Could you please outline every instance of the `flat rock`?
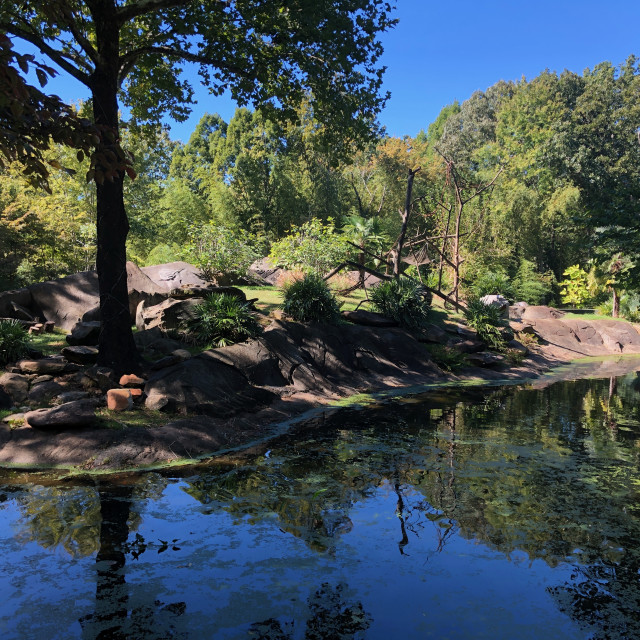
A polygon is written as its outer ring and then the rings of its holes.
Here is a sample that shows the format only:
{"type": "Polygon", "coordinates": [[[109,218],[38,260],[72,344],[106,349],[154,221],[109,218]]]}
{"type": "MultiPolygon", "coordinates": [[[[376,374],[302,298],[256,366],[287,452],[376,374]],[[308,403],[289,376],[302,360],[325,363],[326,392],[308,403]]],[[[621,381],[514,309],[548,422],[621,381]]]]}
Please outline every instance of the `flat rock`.
{"type": "Polygon", "coordinates": [[[58,404],[62,404],[79,400],[88,398],[90,394],[87,391],[74,390],[70,391],[65,391],[58,394],[55,398],[58,404]]]}
{"type": "Polygon", "coordinates": [[[18,373],[5,373],[0,376],[0,388],[12,399],[13,403],[18,404],[25,401],[27,398],[29,387],[29,380],[25,375],[18,373]]]}
{"type": "Polygon", "coordinates": [[[505,360],[504,356],[488,352],[480,352],[476,353],[467,354],[467,358],[471,364],[481,367],[487,367],[496,366],[502,364],[505,360]]]}
{"type": "Polygon", "coordinates": [[[97,321],[86,322],[80,321],[73,326],[70,334],[66,336],[67,343],[72,346],[94,346],[98,345],[101,327],[101,322],[97,321]]]}
{"type": "Polygon", "coordinates": [[[69,362],[82,365],[91,365],[97,363],[98,354],[98,350],[95,346],[83,345],[76,345],[74,346],[70,346],[64,347],[61,351],[61,355],[69,362]]]}
{"type": "Polygon", "coordinates": [[[28,374],[46,375],[47,374],[58,375],[78,369],[73,369],[71,365],[63,359],[59,358],[42,358],[44,359],[32,360],[22,360],[16,363],[21,372],[28,374]]]}
{"type": "Polygon", "coordinates": [[[354,311],[343,311],[341,315],[346,320],[354,324],[359,325],[375,327],[393,327],[398,326],[398,322],[379,313],[365,310],[356,310],[354,311]]]}
{"type": "Polygon", "coordinates": [[[33,403],[37,404],[47,402],[64,391],[65,387],[54,381],[46,381],[31,386],[28,395],[28,400],[33,403]]]}
{"type": "Polygon", "coordinates": [[[541,305],[531,305],[523,309],[521,316],[523,321],[546,319],[557,319],[562,318],[565,314],[565,312],[552,307],[541,305]]]}
{"type": "Polygon", "coordinates": [[[95,425],[97,421],[95,414],[96,402],[93,400],[84,399],[66,403],[53,408],[40,409],[26,413],[25,418],[26,422],[33,428],[44,430],[58,430],[87,427],[95,425]]]}

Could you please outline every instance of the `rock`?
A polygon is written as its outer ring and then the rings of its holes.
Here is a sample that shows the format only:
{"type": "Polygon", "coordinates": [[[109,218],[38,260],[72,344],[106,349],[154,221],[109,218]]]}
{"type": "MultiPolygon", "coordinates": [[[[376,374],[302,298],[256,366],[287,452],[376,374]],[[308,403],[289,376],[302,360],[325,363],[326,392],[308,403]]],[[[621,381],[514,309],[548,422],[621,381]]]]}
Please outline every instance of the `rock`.
{"type": "Polygon", "coordinates": [[[544,306],[545,305],[537,306],[532,305],[525,308],[521,316],[522,320],[525,321],[543,319],[557,319],[562,318],[566,313],[552,307],[544,306]]]}
{"type": "Polygon", "coordinates": [[[170,338],[166,338],[160,329],[156,328],[144,331],[134,333],[134,341],[139,349],[145,356],[152,357],[158,357],[168,355],[178,350],[183,349],[184,343],[170,338]]]}
{"type": "Polygon", "coordinates": [[[448,344],[453,348],[462,353],[468,354],[475,353],[485,350],[485,345],[482,341],[475,339],[468,339],[456,342],[452,341],[448,344]]]}
{"type": "Polygon", "coordinates": [[[445,345],[449,342],[449,337],[446,331],[434,324],[428,324],[419,331],[414,332],[419,342],[439,344],[445,345]]]}
{"type": "Polygon", "coordinates": [[[0,317],[5,318],[14,318],[13,314],[14,310],[14,303],[25,309],[30,310],[33,302],[31,291],[27,288],[22,289],[5,291],[0,292],[0,317]]]}
{"type": "Polygon", "coordinates": [[[45,430],[56,430],[72,428],[80,428],[92,426],[97,422],[95,414],[96,401],[86,399],[66,403],[53,408],[40,409],[26,413],[25,418],[26,422],[33,428],[45,430]]]}
{"type": "Polygon", "coordinates": [[[142,387],[146,383],[144,379],[134,374],[127,374],[120,377],[119,384],[123,387],[127,387],[138,388],[142,387]]]}
{"type": "Polygon", "coordinates": [[[55,381],[50,381],[32,385],[28,394],[28,400],[33,403],[38,404],[42,404],[49,401],[54,397],[60,394],[66,388],[55,381]]]}
{"type": "Polygon", "coordinates": [[[227,347],[210,350],[205,352],[207,357],[215,359],[239,370],[245,375],[251,384],[262,386],[268,386],[279,387],[284,386],[288,383],[280,371],[278,358],[271,353],[268,346],[264,341],[259,339],[232,345],[227,347]]]}
{"type": "Polygon", "coordinates": [[[357,310],[355,311],[343,311],[341,315],[346,320],[354,324],[359,325],[377,327],[393,327],[398,326],[398,322],[379,313],[363,310],[357,310]]]}
{"type": "Polygon", "coordinates": [[[248,269],[249,276],[256,280],[265,284],[266,285],[278,285],[278,280],[283,270],[270,262],[269,258],[263,258],[255,261],[248,269]]]}
{"type": "Polygon", "coordinates": [[[46,321],[44,324],[44,332],[47,333],[53,333],[55,328],[55,322],[53,321],[46,321]]]}
{"type": "Polygon", "coordinates": [[[78,321],[73,327],[70,334],[66,336],[67,343],[72,346],[98,346],[101,327],[101,323],[96,321],[88,322],[78,321]]]}
{"type": "Polygon", "coordinates": [[[136,265],[131,262],[126,262],[129,303],[129,310],[132,322],[135,322],[137,308],[142,301],[152,304],[159,304],[166,296],[166,292],[165,288],[155,282],[136,265]]]}
{"type": "Polygon", "coordinates": [[[182,357],[175,355],[168,355],[158,360],[151,365],[150,369],[153,371],[157,371],[161,369],[169,367],[179,363],[183,361],[182,357]]]}
{"type": "Polygon", "coordinates": [[[99,304],[97,272],[93,271],[87,271],[74,274],[64,278],[35,284],[28,286],[32,296],[32,302],[29,306],[37,316],[49,321],[54,321],[56,325],[67,331],[71,330],[81,319],[84,313],[89,309],[99,304]]]}
{"type": "Polygon", "coordinates": [[[75,390],[77,391],[66,391],[58,394],[55,399],[58,404],[62,404],[79,400],[85,399],[89,397],[89,392],[83,391],[75,390]]]}
{"type": "Polygon", "coordinates": [[[116,376],[114,370],[108,367],[103,367],[95,365],[85,370],[85,377],[87,378],[105,394],[108,390],[117,386],[116,376]]]}
{"type": "Polygon", "coordinates": [[[31,380],[31,385],[38,384],[43,382],[47,382],[53,380],[53,376],[49,375],[40,375],[35,378],[31,380]]]}
{"type": "Polygon", "coordinates": [[[136,328],[140,332],[155,328],[159,329],[165,333],[169,331],[182,329],[189,321],[195,319],[195,307],[204,300],[197,298],[178,300],[172,298],[168,298],[159,304],[151,306],[146,306],[144,302],[141,303],[136,314],[136,328]]]}
{"type": "Polygon", "coordinates": [[[25,401],[27,398],[29,387],[29,381],[26,376],[18,373],[5,373],[0,376],[0,388],[12,399],[13,403],[18,404],[25,401]]]}
{"type": "Polygon", "coordinates": [[[81,345],[77,345],[75,346],[69,346],[65,347],[61,350],[61,354],[67,361],[82,365],[91,365],[97,363],[98,354],[98,350],[95,346],[81,345]]]}
{"type": "Polygon", "coordinates": [[[10,424],[23,424],[25,421],[25,412],[19,412],[5,416],[2,420],[3,423],[10,424]]]}
{"type": "Polygon", "coordinates": [[[486,367],[496,366],[502,364],[505,360],[504,356],[488,352],[479,352],[466,355],[469,362],[475,366],[486,367]]]}
{"type": "Polygon", "coordinates": [[[522,355],[526,355],[529,353],[529,349],[524,345],[516,339],[513,339],[507,342],[507,348],[518,353],[522,355]]]}
{"type": "Polygon", "coordinates": [[[51,374],[56,375],[77,370],[76,366],[69,363],[61,358],[45,358],[36,360],[22,360],[16,363],[22,373],[43,375],[41,374],[51,374]]]}
{"type": "Polygon", "coordinates": [[[192,357],[192,353],[186,349],[181,348],[173,351],[172,351],[170,355],[178,358],[180,362],[188,359],[192,357]]]}
{"type": "Polygon", "coordinates": [[[145,408],[154,411],[160,411],[163,409],[168,408],[169,402],[169,398],[163,395],[158,393],[154,393],[146,398],[145,403],[145,408]]]}
{"type": "Polygon", "coordinates": [[[487,295],[480,298],[481,302],[488,306],[494,307],[498,309],[504,317],[508,317],[509,307],[509,301],[503,296],[499,294],[494,294],[492,295],[487,295]]]}
{"type": "Polygon", "coordinates": [[[213,283],[203,278],[200,269],[186,262],[174,262],[154,266],[144,267],[140,270],[145,275],[165,292],[180,288],[184,285],[197,286],[201,286],[205,287],[213,283]]]}
{"type": "Polygon", "coordinates": [[[210,356],[206,352],[181,363],[160,371],[151,376],[145,386],[145,392],[148,397],[159,395],[164,396],[168,399],[166,407],[181,413],[193,412],[221,417],[229,417],[241,411],[256,410],[271,403],[277,397],[271,392],[251,386],[244,375],[235,368],[229,366],[210,356]]]}
{"type": "Polygon", "coordinates": [[[28,331],[29,335],[35,335],[42,334],[44,331],[44,325],[41,323],[37,323],[30,327],[28,331]]]}
{"type": "Polygon", "coordinates": [[[11,408],[14,404],[13,400],[9,394],[0,386],[0,409],[6,410],[11,408]]]}
{"type": "Polygon", "coordinates": [[[9,304],[11,317],[22,320],[31,321],[35,321],[36,319],[32,313],[26,308],[15,301],[11,300],[9,304]]]}
{"type": "Polygon", "coordinates": [[[133,409],[133,401],[131,391],[130,389],[111,389],[107,391],[107,408],[112,411],[121,411],[133,409]]]}

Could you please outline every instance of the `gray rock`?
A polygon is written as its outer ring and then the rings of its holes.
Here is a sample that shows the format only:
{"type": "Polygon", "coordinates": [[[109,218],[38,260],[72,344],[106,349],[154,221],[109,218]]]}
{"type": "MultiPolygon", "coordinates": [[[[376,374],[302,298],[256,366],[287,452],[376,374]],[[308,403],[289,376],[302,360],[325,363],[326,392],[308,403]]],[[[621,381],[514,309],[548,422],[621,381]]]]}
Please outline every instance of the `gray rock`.
{"type": "Polygon", "coordinates": [[[468,354],[480,352],[485,349],[485,345],[482,341],[473,339],[468,339],[455,342],[451,341],[449,345],[457,350],[462,353],[468,354]]]}
{"type": "Polygon", "coordinates": [[[98,350],[95,346],[81,345],[77,345],[75,346],[70,346],[64,347],[61,351],[61,355],[69,362],[82,365],[91,365],[97,363],[98,354],[98,350]]]}
{"type": "Polygon", "coordinates": [[[38,404],[47,402],[62,392],[66,388],[53,380],[32,385],[28,394],[28,400],[33,403],[38,404]]]}
{"type": "Polygon", "coordinates": [[[12,399],[13,403],[18,404],[25,401],[27,398],[29,387],[29,379],[24,375],[17,373],[5,373],[0,376],[0,388],[12,399]]]}
{"type": "Polygon", "coordinates": [[[192,412],[222,417],[229,417],[241,411],[254,410],[269,404],[276,398],[275,394],[251,386],[241,372],[209,356],[205,352],[170,368],[164,369],[151,376],[145,386],[146,397],[161,395],[168,399],[167,408],[183,413],[192,412]]]}
{"type": "Polygon", "coordinates": [[[54,379],[52,375],[39,375],[32,379],[31,380],[31,385],[37,384],[50,381],[54,379]]]}
{"type": "Polygon", "coordinates": [[[180,288],[184,285],[193,286],[206,286],[213,283],[203,278],[200,269],[186,262],[174,262],[154,266],[144,267],[140,271],[165,292],[180,288]]]}
{"type": "Polygon", "coordinates": [[[467,354],[467,358],[471,364],[481,367],[490,367],[502,364],[505,360],[504,356],[488,352],[478,352],[478,353],[467,354]]]}
{"type": "Polygon", "coordinates": [[[21,320],[32,322],[36,320],[33,314],[26,308],[15,301],[11,301],[10,304],[11,313],[11,317],[21,320]]]}
{"type": "Polygon", "coordinates": [[[341,315],[346,320],[354,324],[358,325],[376,327],[393,327],[398,326],[398,323],[394,320],[378,313],[364,310],[358,310],[356,311],[343,311],[341,315]]]}
{"type": "Polygon", "coordinates": [[[486,305],[497,308],[501,313],[503,317],[507,317],[509,313],[509,301],[503,296],[499,294],[493,294],[491,295],[487,295],[480,298],[480,301],[486,305]]]}
{"type": "Polygon", "coordinates": [[[9,424],[13,423],[18,424],[24,423],[25,419],[25,412],[19,412],[5,416],[2,420],[3,423],[9,424]]]}
{"type": "Polygon", "coordinates": [[[22,372],[28,374],[35,374],[40,375],[47,374],[58,375],[77,370],[77,366],[72,365],[61,358],[44,358],[36,360],[20,360],[17,365],[22,372]]]}
{"type": "Polygon", "coordinates": [[[154,393],[146,398],[144,403],[146,408],[153,411],[160,411],[164,409],[168,408],[169,402],[169,398],[163,395],[158,393],[154,393]]]}
{"type": "Polygon", "coordinates": [[[427,324],[423,329],[418,332],[414,332],[417,338],[420,342],[446,345],[449,341],[450,337],[445,330],[433,324],[427,324]]]}
{"type": "Polygon", "coordinates": [[[97,386],[104,394],[110,389],[119,387],[118,378],[112,368],[95,365],[94,366],[87,368],[84,373],[85,378],[92,382],[92,386],[97,386]]]}
{"type": "Polygon", "coordinates": [[[532,305],[527,307],[526,307],[522,313],[521,317],[523,321],[546,319],[557,319],[562,318],[566,313],[555,308],[542,305],[536,306],[532,305]]]}
{"type": "Polygon", "coordinates": [[[143,301],[139,306],[136,316],[136,327],[139,332],[157,328],[164,332],[181,329],[191,320],[195,319],[195,307],[204,300],[200,298],[194,298],[182,300],[177,300],[172,298],[168,298],[159,304],[151,306],[147,306],[143,301]]]}
{"type": "Polygon", "coordinates": [[[85,399],[89,397],[89,393],[86,391],[82,391],[77,390],[73,391],[66,391],[59,394],[55,398],[57,403],[62,404],[79,400],[85,399]]]}
{"type": "Polygon", "coordinates": [[[66,403],[53,408],[40,409],[26,413],[25,418],[27,423],[33,428],[44,430],[60,430],[74,428],[81,428],[95,425],[97,421],[95,414],[96,401],[86,399],[66,403]]]}
{"type": "Polygon", "coordinates": [[[70,334],[66,336],[67,343],[71,346],[98,346],[101,327],[101,323],[98,321],[86,322],[78,321],[73,327],[70,334]]]}

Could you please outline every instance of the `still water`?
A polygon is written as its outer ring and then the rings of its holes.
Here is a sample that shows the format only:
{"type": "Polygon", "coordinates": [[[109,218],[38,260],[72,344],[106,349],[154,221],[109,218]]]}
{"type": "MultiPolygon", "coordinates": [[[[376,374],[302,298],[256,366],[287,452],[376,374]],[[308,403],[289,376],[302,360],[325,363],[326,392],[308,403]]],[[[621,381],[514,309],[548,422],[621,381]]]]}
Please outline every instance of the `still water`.
{"type": "Polygon", "coordinates": [[[104,479],[57,480],[48,475],[0,475],[0,639],[140,638],[249,639],[287,640],[453,638],[640,638],[640,380],[635,373],[621,378],[560,382],[543,389],[505,389],[476,391],[472,397],[442,391],[342,412],[297,426],[296,431],[240,456],[177,472],[104,479]]]}

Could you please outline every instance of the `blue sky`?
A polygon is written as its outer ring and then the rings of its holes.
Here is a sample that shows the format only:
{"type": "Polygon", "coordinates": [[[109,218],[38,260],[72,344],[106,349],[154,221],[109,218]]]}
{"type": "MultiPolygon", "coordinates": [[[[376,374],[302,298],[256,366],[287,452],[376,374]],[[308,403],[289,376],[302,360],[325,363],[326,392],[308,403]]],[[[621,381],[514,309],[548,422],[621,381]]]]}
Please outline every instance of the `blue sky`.
{"type": "MultiPolygon", "coordinates": [[[[434,2],[430,0],[396,0],[398,27],[383,36],[385,51],[382,63],[386,65],[385,87],[392,95],[379,120],[393,136],[415,135],[434,120],[442,107],[456,99],[464,102],[474,91],[485,89],[499,80],[518,80],[524,76],[530,79],[545,69],[561,72],[565,68],[579,73],[603,61],[621,64],[632,52],[640,56],[640,2],[636,0],[538,0],[534,2],[522,2],[518,0],[459,0],[455,2],[434,2]]],[[[170,123],[172,138],[186,141],[204,112],[219,112],[228,122],[236,107],[228,97],[212,98],[204,88],[196,87],[197,104],[186,123],[170,123]]],[[[70,102],[86,95],[86,89],[61,75],[46,87],[70,102]]],[[[199,82],[194,72],[194,84],[199,82]]]]}

